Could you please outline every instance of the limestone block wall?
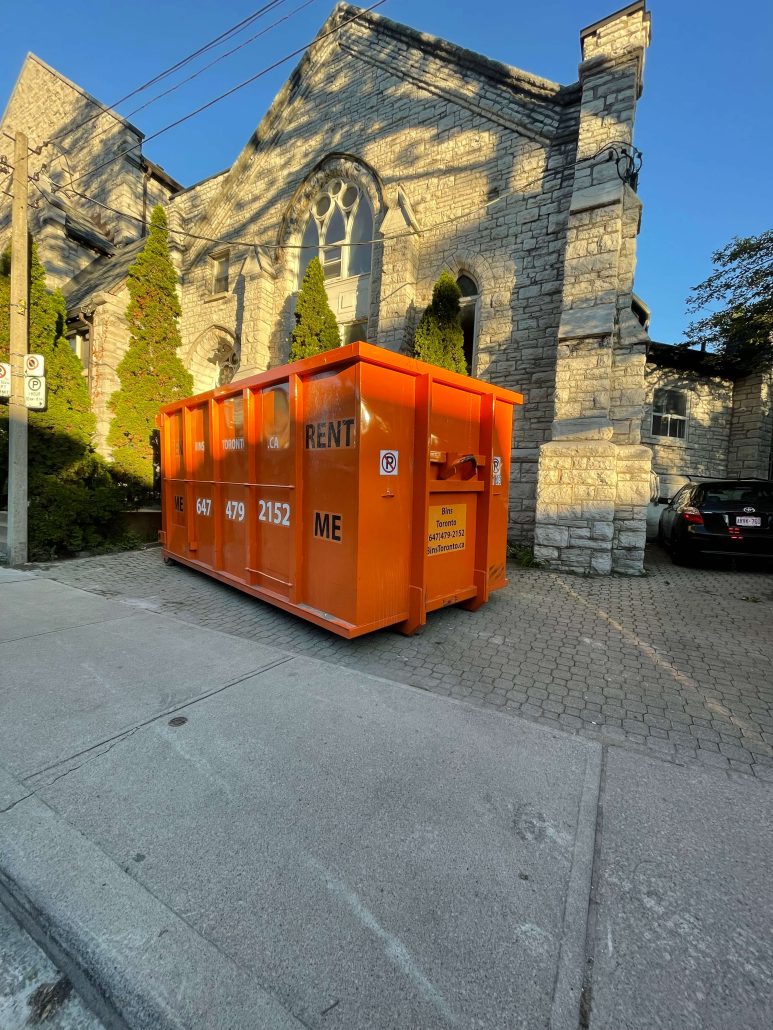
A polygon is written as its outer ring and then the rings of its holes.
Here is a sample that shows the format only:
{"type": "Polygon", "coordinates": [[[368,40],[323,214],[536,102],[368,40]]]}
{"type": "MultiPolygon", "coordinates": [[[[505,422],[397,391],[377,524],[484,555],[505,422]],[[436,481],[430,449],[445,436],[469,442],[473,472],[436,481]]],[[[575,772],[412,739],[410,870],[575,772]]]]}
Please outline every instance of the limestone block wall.
{"type": "MultiPolygon", "coordinates": [[[[317,46],[300,65],[230,172],[218,180],[197,230],[216,239],[253,239],[274,262],[274,290],[263,292],[259,311],[208,302],[211,245],[190,243],[185,257],[183,281],[183,336],[186,343],[216,320],[244,339],[250,318],[256,334],[250,350],[270,355],[270,362],[287,360],[297,284],[298,243],[308,208],[307,184],[348,165],[372,201],[378,242],[373,252],[368,340],[398,349],[410,347],[413,329],[443,268],[470,273],[480,287],[476,375],[525,393],[515,435],[511,537],[530,542],[533,532],[538,447],[551,437],[556,338],[560,315],[564,248],[575,158],[579,94],[575,87],[562,87],[473,56],[429,37],[420,37],[373,14],[317,46]],[[398,217],[395,200],[404,197],[404,212],[398,217]]],[[[171,206],[191,204],[182,195],[171,206]]]]}
{"type": "Polygon", "coordinates": [[[125,286],[114,294],[105,292],[96,294],[92,299],[93,311],[90,334],[91,350],[90,386],[92,409],[96,417],[95,448],[106,457],[111,457],[107,439],[112,414],[107,407],[111,396],[120,386],[117,369],[128,345],[128,329],[124,315],[130,298],[125,286]]]}
{"type": "Polygon", "coordinates": [[[728,473],[728,450],[733,402],[733,383],[726,379],[705,377],[688,371],[681,371],[648,364],[645,373],[646,397],[641,424],[641,439],[651,449],[653,471],[662,475],[676,475],[706,477],[725,477],[728,473]],[[686,434],[684,440],[652,435],[653,398],[656,389],[675,390],[685,395],[687,402],[687,417],[686,434]]]}
{"type": "Polygon", "coordinates": [[[728,475],[742,477],[773,478],[773,375],[762,373],[756,373],[736,381],[733,390],[733,407],[728,446],[728,475]]]}
{"type": "Polygon", "coordinates": [[[584,60],[580,67],[582,89],[576,164],[567,229],[558,338],[553,439],[540,447],[534,556],[555,568],[585,573],[642,572],[651,454],[640,442],[640,404],[643,399],[646,334],[631,315],[636,240],[641,205],[629,183],[623,183],[616,166],[603,156],[631,142],[636,101],[640,93],[644,51],[649,41],[649,16],[640,2],[581,33],[584,60]]]}
{"type": "MultiPolygon", "coordinates": [[[[29,154],[29,174],[42,173],[38,183],[52,200],[31,211],[30,231],[39,244],[40,257],[47,274],[49,286],[60,286],[96,258],[96,252],[66,234],[62,202],[76,217],[81,216],[116,245],[137,239],[142,235],[143,193],[147,187],[146,211],[148,215],[154,203],[168,201],[169,189],[155,178],[146,178],[141,159],[142,133],[33,54],[28,54],[0,125],[0,154],[12,159],[14,142],[3,133],[26,132],[32,148],[43,146],[42,152],[29,154]],[[127,214],[126,218],[68,191],[69,185],[102,204],[127,214]],[[52,191],[50,178],[61,188],[61,192],[52,191]]],[[[0,194],[0,249],[10,237],[10,198],[0,194]]]]}
{"type": "Polygon", "coordinates": [[[540,449],[539,470],[538,516],[534,539],[536,557],[553,567],[583,573],[607,574],[612,571],[612,542],[615,535],[615,516],[617,491],[618,447],[610,441],[579,440],[550,442],[540,449]]]}

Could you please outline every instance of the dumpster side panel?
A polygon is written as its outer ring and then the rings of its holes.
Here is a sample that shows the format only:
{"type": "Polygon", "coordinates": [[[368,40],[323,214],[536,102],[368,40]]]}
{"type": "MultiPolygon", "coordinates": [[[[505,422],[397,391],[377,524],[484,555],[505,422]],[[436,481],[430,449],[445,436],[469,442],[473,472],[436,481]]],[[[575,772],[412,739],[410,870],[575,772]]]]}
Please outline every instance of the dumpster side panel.
{"type": "Polygon", "coordinates": [[[425,595],[428,608],[437,607],[440,602],[450,604],[469,597],[475,588],[475,548],[478,502],[483,486],[481,480],[482,472],[473,461],[464,461],[467,456],[480,456],[481,440],[481,397],[477,394],[433,381],[430,398],[430,467],[428,524],[423,528],[427,559],[425,595]]]}
{"type": "Polygon", "coordinates": [[[215,399],[214,406],[217,439],[215,453],[218,484],[215,525],[218,569],[230,576],[243,582],[248,581],[249,553],[249,527],[255,517],[248,488],[248,463],[243,392],[215,399]]]}
{"type": "Polygon", "coordinates": [[[513,418],[513,404],[496,399],[494,409],[494,424],[491,471],[491,494],[487,540],[487,566],[489,591],[506,586],[506,558],[509,503],[509,484],[511,469],[513,418]]]}
{"type": "Polygon", "coordinates": [[[302,421],[299,445],[302,449],[302,548],[300,601],[316,610],[351,624],[356,622],[358,483],[357,461],[359,437],[358,366],[353,364],[346,367],[318,373],[303,379],[302,421]]]}
{"type": "Polygon", "coordinates": [[[415,378],[402,372],[362,362],[360,366],[360,419],[359,470],[360,492],[357,589],[358,601],[357,622],[363,625],[382,624],[407,617],[412,526],[415,378]]]}
{"type": "Polygon", "coordinates": [[[255,459],[255,482],[252,505],[255,515],[251,527],[254,564],[250,570],[252,583],[288,598],[290,589],[295,520],[298,516],[294,478],[294,453],[296,444],[290,419],[289,382],[283,381],[253,392],[252,421],[249,432],[249,447],[255,459]]]}
{"type": "Polygon", "coordinates": [[[188,482],[188,515],[189,535],[188,546],[190,557],[210,567],[216,566],[215,533],[216,499],[211,434],[211,412],[209,402],[186,408],[185,451],[186,477],[188,482]]]}
{"type": "Polygon", "coordinates": [[[162,505],[165,518],[167,538],[167,547],[179,554],[187,554],[187,519],[188,509],[186,491],[183,443],[184,435],[182,411],[177,411],[166,417],[164,425],[162,453],[164,480],[162,495],[162,505]]]}

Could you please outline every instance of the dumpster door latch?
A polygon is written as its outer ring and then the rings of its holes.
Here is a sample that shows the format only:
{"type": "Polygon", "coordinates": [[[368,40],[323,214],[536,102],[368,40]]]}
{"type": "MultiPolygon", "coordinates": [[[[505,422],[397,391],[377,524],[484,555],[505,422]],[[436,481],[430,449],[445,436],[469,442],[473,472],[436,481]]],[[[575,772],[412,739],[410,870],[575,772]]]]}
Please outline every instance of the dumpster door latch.
{"type": "Polygon", "coordinates": [[[438,477],[441,480],[447,480],[459,472],[462,479],[468,479],[472,477],[480,466],[485,464],[484,455],[469,454],[457,457],[453,460],[450,459],[454,456],[448,454],[443,467],[439,470],[438,477]]]}

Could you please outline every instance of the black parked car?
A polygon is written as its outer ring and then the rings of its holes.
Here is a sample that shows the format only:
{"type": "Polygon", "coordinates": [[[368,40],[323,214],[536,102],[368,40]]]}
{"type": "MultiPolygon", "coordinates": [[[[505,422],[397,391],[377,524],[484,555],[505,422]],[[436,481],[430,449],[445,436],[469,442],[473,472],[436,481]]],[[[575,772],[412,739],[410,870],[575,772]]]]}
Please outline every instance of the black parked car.
{"type": "Polygon", "coordinates": [[[723,554],[773,557],[773,482],[758,480],[718,480],[687,484],[673,498],[661,514],[659,526],[659,540],[670,550],[673,561],[679,565],[700,554],[723,554]]]}

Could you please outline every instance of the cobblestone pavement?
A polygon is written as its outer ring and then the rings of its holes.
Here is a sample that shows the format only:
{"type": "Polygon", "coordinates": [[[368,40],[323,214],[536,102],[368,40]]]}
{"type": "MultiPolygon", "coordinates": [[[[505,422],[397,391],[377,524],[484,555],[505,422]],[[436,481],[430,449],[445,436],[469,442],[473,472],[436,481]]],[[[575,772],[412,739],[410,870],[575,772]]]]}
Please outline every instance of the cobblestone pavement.
{"type": "Polygon", "coordinates": [[[691,760],[773,781],[773,564],[741,567],[722,559],[698,568],[678,568],[655,545],[648,556],[648,575],[640,578],[616,577],[587,578],[510,566],[510,584],[476,614],[453,608],[431,614],[423,632],[409,639],[389,629],[349,642],[182,566],[165,566],[157,549],[36,566],[40,575],[189,622],[529,718],[602,740],[621,742],[680,761],[691,760]]]}

